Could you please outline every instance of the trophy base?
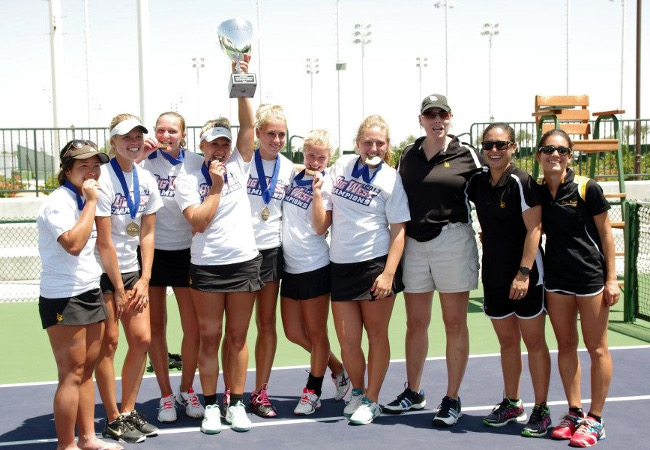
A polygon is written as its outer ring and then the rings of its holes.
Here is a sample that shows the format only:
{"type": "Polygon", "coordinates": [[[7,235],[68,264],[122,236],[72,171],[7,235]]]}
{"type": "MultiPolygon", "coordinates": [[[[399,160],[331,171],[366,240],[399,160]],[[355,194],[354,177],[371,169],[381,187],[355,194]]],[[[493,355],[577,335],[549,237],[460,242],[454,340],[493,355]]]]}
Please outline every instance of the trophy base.
{"type": "Polygon", "coordinates": [[[242,73],[238,74],[231,74],[231,77],[229,85],[230,98],[239,98],[244,97],[249,98],[253,98],[256,90],[256,74],[251,74],[242,73]]]}

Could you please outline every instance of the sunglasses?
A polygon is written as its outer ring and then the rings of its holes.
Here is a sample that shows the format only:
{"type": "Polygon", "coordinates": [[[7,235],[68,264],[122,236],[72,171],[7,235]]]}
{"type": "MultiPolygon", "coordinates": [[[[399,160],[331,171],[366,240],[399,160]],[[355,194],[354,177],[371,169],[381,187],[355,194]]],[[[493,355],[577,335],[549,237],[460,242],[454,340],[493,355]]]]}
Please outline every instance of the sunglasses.
{"type": "Polygon", "coordinates": [[[568,154],[571,153],[571,149],[567,147],[562,146],[556,147],[550,145],[546,145],[546,146],[539,147],[538,152],[538,153],[542,153],[546,155],[552,155],[557,150],[558,154],[563,156],[568,154]]]}
{"type": "Polygon", "coordinates": [[[61,158],[65,158],[72,149],[80,149],[85,146],[89,146],[97,150],[98,150],[97,144],[91,141],[87,140],[72,140],[66,147],[62,152],[61,158]]]}
{"type": "Polygon", "coordinates": [[[435,111],[429,110],[422,113],[422,116],[428,119],[434,119],[439,116],[441,120],[446,120],[450,118],[450,113],[446,111],[442,110],[437,110],[435,111]]]}
{"type": "Polygon", "coordinates": [[[505,150],[512,144],[514,144],[514,142],[508,141],[483,141],[481,144],[481,148],[482,150],[487,151],[493,149],[495,146],[497,150],[505,150]]]}

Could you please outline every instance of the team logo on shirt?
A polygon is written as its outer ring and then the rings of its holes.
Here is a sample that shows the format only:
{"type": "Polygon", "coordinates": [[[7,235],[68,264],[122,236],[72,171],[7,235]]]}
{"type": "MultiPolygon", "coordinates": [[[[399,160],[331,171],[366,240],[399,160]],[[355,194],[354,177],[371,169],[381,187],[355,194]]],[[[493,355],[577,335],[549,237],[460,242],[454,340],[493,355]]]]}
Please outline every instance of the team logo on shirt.
{"type": "MultiPolygon", "coordinates": [[[[251,195],[262,196],[262,191],[259,186],[259,179],[253,177],[249,175],[247,186],[247,193],[251,195]]],[[[272,198],[279,200],[283,199],[286,193],[287,185],[280,180],[278,180],[272,198]]],[[[271,179],[270,177],[266,177],[267,185],[268,186],[270,185],[271,179]]]]}
{"type": "MultiPolygon", "coordinates": [[[[226,181],[222,189],[221,193],[221,197],[224,197],[242,188],[242,186],[238,178],[231,173],[227,173],[226,181]]],[[[208,194],[211,186],[205,182],[198,185],[198,191],[202,204],[208,194]]]]}
{"type": "MultiPolygon", "coordinates": [[[[120,192],[115,194],[115,198],[111,206],[111,215],[125,215],[130,214],[128,206],[126,197],[120,192]]],[[[140,203],[138,207],[138,212],[143,212],[149,200],[150,196],[150,192],[147,188],[142,188],[140,194],[140,203]]]]}
{"type": "Polygon", "coordinates": [[[175,195],[177,180],[177,176],[175,175],[170,176],[166,177],[162,177],[156,174],[155,176],[156,178],[161,197],[174,197],[175,195]]]}
{"type": "Polygon", "coordinates": [[[284,201],[301,208],[306,210],[309,206],[313,199],[312,190],[312,186],[310,185],[308,186],[296,186],[292,187],[286,195],[284,201]]]}
{"type": "Polygon", "coordinates": [[[370,184],[361,183],[353,179],[347,181],[343,176],[339,176],[334,183],[332,194],[336,195],[343,198],[366,206],[370,204],[373,198],[378,195],[381,191],[370,184]]]}

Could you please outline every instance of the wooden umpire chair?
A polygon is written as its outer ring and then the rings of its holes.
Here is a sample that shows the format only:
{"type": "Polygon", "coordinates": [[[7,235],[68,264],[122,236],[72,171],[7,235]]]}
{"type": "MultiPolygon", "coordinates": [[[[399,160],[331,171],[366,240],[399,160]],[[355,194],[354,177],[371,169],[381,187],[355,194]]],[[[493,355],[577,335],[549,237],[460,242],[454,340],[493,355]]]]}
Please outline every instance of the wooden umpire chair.
{"type": "MultiPolygon", "coordinates": [[[[621,229],[625,229],[624,204],[626,198],[624,176],[624,170],[619,125],[617,114],[623,114],[625,110],[614,110],[589,113],[589,99],[588,95],[568,96],[552,96],[536,95],[534,116],[536,122],[537,134],[536,141],[538,145],[543,134],[551,129],[562,129],[570,136],[573,142],[573,151],[579,158],[586,154],[590,159],[589,177],[594,179],[599,154],[612,152],[615,156],[618,186],[618,193],[606,193],[605,197],[613,204],[621,208],[622,221],[611,221],[611,227],[621,229]],[[614,133],[612,138],[600,138],[601,132],[601,126],[608,122],[612,123],[614,133]],[[590,122],[591,116],[596,117],[592,131],[590,122]]],[[[535,158],[533,169],[533,177],[537,180],[539,173],[539,165],[535,158]]],[[[624,252],[617,252],[616,256],[624,256],[624,252]]]]}

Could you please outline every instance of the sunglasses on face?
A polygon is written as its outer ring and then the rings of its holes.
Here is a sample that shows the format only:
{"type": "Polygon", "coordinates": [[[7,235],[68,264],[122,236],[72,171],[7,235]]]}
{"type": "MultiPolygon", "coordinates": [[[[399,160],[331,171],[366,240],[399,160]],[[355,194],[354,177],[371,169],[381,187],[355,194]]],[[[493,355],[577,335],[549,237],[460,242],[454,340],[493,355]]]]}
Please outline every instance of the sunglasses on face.
{"type": "Polygon", "coordinates": [[[481,149],[485,151],[492,150],[495,146],[497,150],[505,150],[514,142],[508,141],[483,141],[481,145],[481,149]]]}
{"type": "Polygon", "coordinates": [[[546,155],[552,155],[557,150],[558,154],[564,156],[564,155],[568,155],[571,151],[571,149],[567,147],[561,146],[556,147],[549,145],[545,145],[547,146],[543,146],[538,149],[538,153],[542,153],[546,155]]]}
{"type": "Polygon", "coordinates": [[[442,110],[429,110],[422,113],[422,116],[428,119],[434,119],[439,116],[441,120],[446,120],[450,118],[450,113],[446,111],[442,110]]]}
{"type": "Polygon", "coordinates": [[[66,157],[70,150],[75,149],[80,149],[85,146],[89,146],[95,149],[96,150],[98,150],[97,144],[91,141],[87,140],[72,140],[66,147],[63,152],[63,156],[61,157],[66,157]]]}

